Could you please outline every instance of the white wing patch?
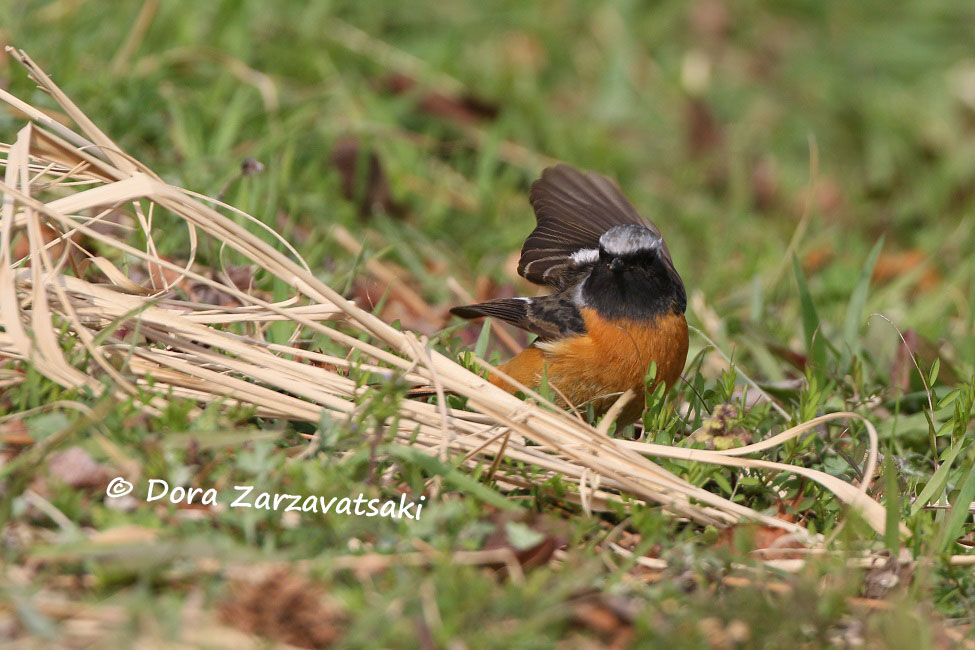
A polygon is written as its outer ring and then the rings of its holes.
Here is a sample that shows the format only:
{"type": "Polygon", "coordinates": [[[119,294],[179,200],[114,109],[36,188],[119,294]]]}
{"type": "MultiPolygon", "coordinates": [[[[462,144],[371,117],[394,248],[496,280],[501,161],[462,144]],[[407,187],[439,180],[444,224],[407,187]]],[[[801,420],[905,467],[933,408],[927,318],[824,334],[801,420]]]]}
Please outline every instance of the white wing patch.
{"type": "Polygon", "coordinates": [[[579,266],[596,262],[599,258],[599,249],[581,249],[574,252],[570,257],[571,260],[574,265],[579,266]]]}

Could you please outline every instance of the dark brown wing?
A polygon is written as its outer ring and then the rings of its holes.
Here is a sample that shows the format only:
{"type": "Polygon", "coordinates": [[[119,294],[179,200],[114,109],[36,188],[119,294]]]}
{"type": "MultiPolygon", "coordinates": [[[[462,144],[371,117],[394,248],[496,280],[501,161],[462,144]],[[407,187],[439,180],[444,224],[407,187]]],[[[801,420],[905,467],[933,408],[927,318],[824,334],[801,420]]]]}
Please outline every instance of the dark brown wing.
{"type": "Polygon", "coordinates": [[[471,319],[488,316],[497,318],[525,330],[532,331],[531,323],[528,317],[528,299],[518,298],[503,298],[477,304],[455,307],[449,310],[452,314],[467,319],[471,319]]]}
{"type": "Polygon", "coordinates": [[[537,219],[537,226],[525,241],[518,267],[519,274],[532,282],[562,289],[567,285],[565,272],[572,269],[572,254],[583,249],[597,249],[600,236],[614,226],[622,224],[637,224],[645,226],[659,235],[659,231],[653,223],[639,214],[610,179],[592,172],[584,173],[566,165],[561,164],[544,170],[540,179],[533,183],[530,193],[530,200],[537,219]]]}
{"type": "Polygon", "coordinates": [[[452,308],[450,313],[467,319],[489,316],[498,318],[515,326],[538,335],[541,340],[557,339],[574,334],[586,333],[585,325],[579,310],[569,298],[561,294],[554,294],[535,298],[510,298],[498,299],[482,303],[452,308]]]}

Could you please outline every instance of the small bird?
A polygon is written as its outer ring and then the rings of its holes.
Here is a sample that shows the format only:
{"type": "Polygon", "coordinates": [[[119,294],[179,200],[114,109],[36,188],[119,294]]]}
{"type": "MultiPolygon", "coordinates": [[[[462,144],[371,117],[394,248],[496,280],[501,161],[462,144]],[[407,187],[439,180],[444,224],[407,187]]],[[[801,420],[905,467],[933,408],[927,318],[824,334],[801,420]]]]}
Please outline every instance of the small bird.
{"type": "MultiPolygon", "coordinates": [[[[634,388],[640,397],[629,402],[617,419],[619,426],[633,422],[644,410],[643,387],[651,362],[656,362],[656,381],[673,387],[683,369],[688,349],[685,288],[658,228],[635,210],[612,181],[594,172],[584,173],[562,163],[544,170],[541,177],[532,184],[529,197],[538,223],[523,245],[517,272],[529,281],[552,288],[552,294],[536,297],[504,298],[450,309],[452,314],[465,318],[494,317],[539,336],[534,343],[498,369],[530,388],[538,388],[544,375],[557,394],[577,408],[592,404],[596,413],[604,413],[623,391],[634,388]]],[[[488,380],[512,394],[516,388],[496,374],[488,380]]]]}

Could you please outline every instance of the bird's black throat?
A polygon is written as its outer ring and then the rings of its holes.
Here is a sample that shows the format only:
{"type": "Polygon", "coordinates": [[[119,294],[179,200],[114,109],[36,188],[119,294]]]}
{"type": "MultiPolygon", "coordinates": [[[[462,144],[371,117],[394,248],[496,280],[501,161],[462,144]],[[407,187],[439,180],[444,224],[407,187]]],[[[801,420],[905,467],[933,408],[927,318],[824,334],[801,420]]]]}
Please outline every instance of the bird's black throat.
{"type": "Polygon", "coordinates": [[[686,308],[686,296],[683,284],[673,267],[663,262],[655,250],[630,256],[611,258],[601,255],[601,259],[594,264],[588,277],[583,283],[581,290],[584,304],[605,318],[638,320],[651,319],[670,313],[682,314],[686,308]]]}

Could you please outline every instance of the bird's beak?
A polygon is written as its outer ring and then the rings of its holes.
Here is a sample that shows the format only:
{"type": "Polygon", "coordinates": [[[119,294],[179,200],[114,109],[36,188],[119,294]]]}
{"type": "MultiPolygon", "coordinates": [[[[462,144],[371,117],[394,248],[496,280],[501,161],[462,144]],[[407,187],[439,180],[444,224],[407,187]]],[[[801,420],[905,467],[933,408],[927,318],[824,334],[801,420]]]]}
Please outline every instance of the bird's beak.
{"type": "Polygon", "coordinates": [[[623,261],[619,257],[614,257],[610,263],[609,267],[611,271],[618,272],[622,270],[625,265],[623,261]]]}

